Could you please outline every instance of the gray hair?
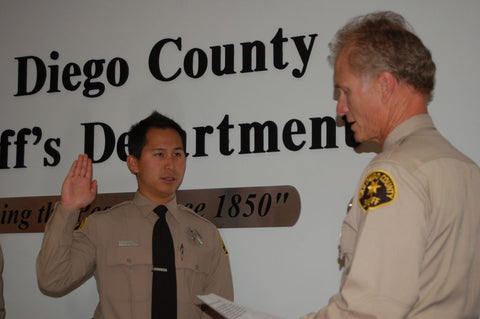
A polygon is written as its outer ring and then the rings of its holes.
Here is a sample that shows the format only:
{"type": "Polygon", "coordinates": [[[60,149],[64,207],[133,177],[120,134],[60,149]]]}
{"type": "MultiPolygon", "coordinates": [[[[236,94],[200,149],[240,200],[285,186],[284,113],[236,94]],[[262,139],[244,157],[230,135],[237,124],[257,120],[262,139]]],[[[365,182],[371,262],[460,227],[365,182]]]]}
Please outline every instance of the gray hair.
{"type": "Polygon", "coordinates": [[[354,73],[360,76],[374,76],[383,71],[390,72],[400,81],[412,87],[418,92],[425,95],[428,102],[432,100],[435,81],[435,72],[436,68],[430,52],[416,35],[408,22],[399,14],[389,11],[376,12],[352,18],[346,25],[337,32],[333,40],[329,45],[330,50],[329,63],[333,66],[340,51],[348,49],[348,62],[354,73]]]}

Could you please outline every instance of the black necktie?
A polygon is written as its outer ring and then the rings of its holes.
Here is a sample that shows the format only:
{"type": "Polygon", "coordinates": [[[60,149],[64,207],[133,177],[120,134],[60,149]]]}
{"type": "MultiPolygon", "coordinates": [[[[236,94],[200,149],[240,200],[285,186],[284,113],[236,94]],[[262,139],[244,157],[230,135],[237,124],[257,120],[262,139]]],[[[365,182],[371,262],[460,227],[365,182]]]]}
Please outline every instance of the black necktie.
{"type": "Polygon", "coordinates": [[[177,303],[176,280],[175,258],[173,241],[171,235],[165,216],[168,208],[163,205],[155,207],[154,211],[159,217],[153,229],[152,248],[153,275],[152,290],[152,319],[177,319],[177,303]]]}

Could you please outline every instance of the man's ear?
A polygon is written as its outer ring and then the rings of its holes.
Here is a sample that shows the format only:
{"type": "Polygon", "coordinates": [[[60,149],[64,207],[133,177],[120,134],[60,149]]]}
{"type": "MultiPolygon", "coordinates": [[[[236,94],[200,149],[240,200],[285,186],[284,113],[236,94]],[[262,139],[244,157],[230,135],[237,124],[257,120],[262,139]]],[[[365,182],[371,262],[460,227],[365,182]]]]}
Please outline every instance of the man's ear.
{"type": "Polygon", "coordinates": [[[378,73],[377,79],[379,82],[383,102],[387,102],[390,98],[395,90],[396,86],[398,85],[398,81],[392,73],[385,71],[378,73]]]}
{"type": "Polygon", "coordinates": [[[138,160],[135,156],[131,155],[128,155],[127,158],[127,165],[129,169],[133,174],[137,174],[138,172],[138,160]]]}

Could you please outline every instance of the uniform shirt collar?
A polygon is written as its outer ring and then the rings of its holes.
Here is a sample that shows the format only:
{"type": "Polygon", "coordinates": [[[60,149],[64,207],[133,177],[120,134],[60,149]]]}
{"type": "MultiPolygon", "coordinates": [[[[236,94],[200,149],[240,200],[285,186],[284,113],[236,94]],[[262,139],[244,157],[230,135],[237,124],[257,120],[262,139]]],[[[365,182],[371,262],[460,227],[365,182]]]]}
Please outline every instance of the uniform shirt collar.
{"type": "MultiPolygon", "coordinates": [[[[141,213],[144,217],[146,217],[153,213],[153,209],[159,205],[144,196],[139,192],[137,191],[134,196],[133,200],[133,204],[138,207],[141,213]]],[[[165,205],[168,209],[168,210],[167,214],[171,214],[175,219],[178,219],[177,212],[177,206],[176,195],[171,201],[165,204],[165,205]]]]}
{"type": "Polygon", "coordinates": [[[387,137],[383,146],[383,150],[385,151],[401,143],[406,137],[410,135],[414,132],[423,129],[435,129],[434,124],[429,114],[419,114],[408,119],[403,122],[394,129],[387,137]]]}

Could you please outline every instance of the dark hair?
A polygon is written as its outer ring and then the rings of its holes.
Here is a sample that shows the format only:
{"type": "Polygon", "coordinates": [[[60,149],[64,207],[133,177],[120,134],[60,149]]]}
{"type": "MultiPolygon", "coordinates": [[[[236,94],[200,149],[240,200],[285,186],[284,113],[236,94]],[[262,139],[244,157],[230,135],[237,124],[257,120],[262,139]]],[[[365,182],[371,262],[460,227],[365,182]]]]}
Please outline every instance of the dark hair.
{"type": "Polygon", "coordinates": [[[391,73],[400,81],[405,83],[427,97],[427,102],[432,100],[435,81],[435,72],[436,68],[429,51],[414,33],[412,28],[400,14],[389,11],[371,13],[351,19],[346,25],[337,32],[333,41],[329,45],[331,53],[328,59],[332,67],[340,51],[345,49],[348,54],[348,62],[354,73],[358,75],[374,76],[383,71],[387,71],[391,73]]]}
{"type": "Polygon", "coordinates": [[[129,154],[135,156],[136,158],[140,158],[143,148],[146,143],[146,135],[150,128],[173,129],[178,132],[181,138],[183,148],[186,152],[186,132],[182,129],[180,125],[173,120],[161,114],[154,110],[151,115],[137,123],[131,126],[130,130],[128,133],[128,148],[129,154]]]}

